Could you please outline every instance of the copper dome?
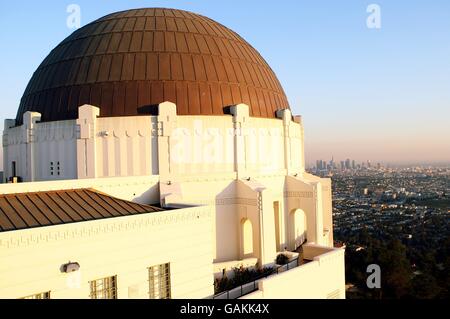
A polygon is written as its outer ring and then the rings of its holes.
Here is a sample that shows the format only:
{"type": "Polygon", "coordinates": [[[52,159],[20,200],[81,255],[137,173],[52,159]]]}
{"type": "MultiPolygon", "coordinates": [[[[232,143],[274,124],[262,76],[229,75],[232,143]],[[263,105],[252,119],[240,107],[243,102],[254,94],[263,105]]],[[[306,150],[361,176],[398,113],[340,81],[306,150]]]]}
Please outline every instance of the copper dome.
{"type": "Polygon", "coordinates": [[[209,18],[181,10],[150,8],[124,11],[105,16],[75,31],[52,50],[34,73],[23,95],[16,118],[18,124],[22,122],[22,114],[28,110],[42,113],[42,121],[77,119],[78,105],[91,104],[100,107],[100,117],[135,115],[145,113],[146,107],[168,101],[176,103],[178,115],[223,115],[225,106],[246,102],[250,107],[250,115],[258,117],[275,117],[275,110],[289,107],[285,94],[275,74],[257,51],[236,33],[209,18]]]}

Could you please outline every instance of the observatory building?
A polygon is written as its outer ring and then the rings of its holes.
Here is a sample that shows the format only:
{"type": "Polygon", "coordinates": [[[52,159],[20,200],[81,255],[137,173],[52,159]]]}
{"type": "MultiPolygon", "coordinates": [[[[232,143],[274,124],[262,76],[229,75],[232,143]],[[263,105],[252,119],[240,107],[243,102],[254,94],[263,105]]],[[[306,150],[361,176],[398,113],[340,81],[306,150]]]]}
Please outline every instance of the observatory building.
{"type": "Polygon", "coordinates": [[[5,120],[3,136],[4,176],[7,183],[0,185],[0,298],[345,298],[344,250],[333,246],[331,181],[305,173],[303,122],[301,117],[292,115],[285,93],[272,69],[256,50],[236,33],[209,18],[182,10],[149,8],[112,13],[75,31],[52,50],[34,73],[21,99],[16,118],[5,120]],[[223,277],[230,278],[243,268],[262,275],[233,287],[220,288],[223,277]]]}

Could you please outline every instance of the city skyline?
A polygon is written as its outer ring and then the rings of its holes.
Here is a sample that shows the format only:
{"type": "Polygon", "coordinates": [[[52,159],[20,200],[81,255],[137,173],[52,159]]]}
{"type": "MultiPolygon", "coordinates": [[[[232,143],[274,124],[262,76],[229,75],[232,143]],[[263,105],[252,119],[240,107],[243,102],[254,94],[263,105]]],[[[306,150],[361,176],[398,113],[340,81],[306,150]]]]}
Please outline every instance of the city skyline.
{"type": "Polygon", "coordinates": [[[336,158],[332,154],[331,158],[325,158],[327,157],[312,159],[306,161],[306,166],[310,168],[316,166],[318,161],[322,161],[323,163],[330,164],[331,159],[334,159],[337,169],[343,161],[345,163],[348,159],[352,163],[353,161],[357,165],[363,166],[367,166],[367,163],[370,163],[373,168],[378,164],[389,168],[400,167],[441,167],[450,167],[450,161],[415,161],[411,160],[403,161],[393,161],[381,160],[375,161],[371,159],[356,159],[350,156],[348,157],[336,158]]]}
{"type": "MultiPolygon", "coordinates": [[[[185,9],[208,16],[237,31],[263,55],[279,77],[288,97],[293,113],[304,117],[306,162],[310,163],[319,158],[343,158],[352,157],[359,161],[368,159],[393,163],[438,163],[450,161],[450,127],[447,122],[450,117],[450,47],[449,43],[450,17],[450,5],[446,0],[420,4],[401,1],[394,3],[383,0],[374,2],[380,7],[381,29],[369,29],[366,23],[370,14],[367,9],[370,2],[360,1],[344,3],[289,1],[278,7],[256,1],[216,3],[201,1],[186,3],[175,1],[130,1],[126,3],[101,1],[93,3],[84,0],[75,2],[81,8],[81,26],[108,13],[133,7],[154,6],[185,9]]],[[[0,53],[0,66],[3,76],[0,80],[0,91],[2,102],[0,129],[3,129],[3,119],[14,117],[24,90],[33,71],[52,48],[75,30],[66,26],[68,2],[27,3],[24,11],[22,1],[2,3],[0,25],[2,30],[14,29],[14,33],[4,31],[0,33],[1,42],[8,43],[8,49],[0,53]]]]}

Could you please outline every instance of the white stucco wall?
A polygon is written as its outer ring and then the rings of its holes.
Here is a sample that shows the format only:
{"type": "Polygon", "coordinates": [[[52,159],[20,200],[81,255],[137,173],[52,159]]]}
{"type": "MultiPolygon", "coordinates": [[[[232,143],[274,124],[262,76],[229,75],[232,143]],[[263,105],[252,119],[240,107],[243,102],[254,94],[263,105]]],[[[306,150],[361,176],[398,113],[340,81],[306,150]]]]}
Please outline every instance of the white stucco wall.
{"type": "Polygon", "coordinates": [[[148,267],[165,263],[170,263],[172,298],[202,298],[213,294],[213,277],[211,233],[212,229],[212,213],[210,207],[205,206],[114,218],[0,233],[0,298],[18,298],[51,290],[51,298],[89,298],[89,281],[109,276],[117,275],[118,291],[118,298],[148,298],[148,267]],[[60,271],[60,266],[70,261],[80,263],[80,271],[69,274],[60,271]]]}
{"type": "Polygon", "coordinates": [[[12,175],[12,162],[16,161],[16,175],[24,178],[24,181],[57,180],[71,179],[76,178],[77,165],[76,158],[76,142],[77,136],[75,120],[68,120],[66,121],[61,121],[41,123],[33,123],[31,129],[26,123],[19,127],[7,128],[6,123],[3,138],[4,162],[4,176],[8,177],[12,175]]]}
{"type": "Polygon", "coordinates": [[[11,177],[11,161],[16,161],[16,173],[25,181],[35,181],[67,179],[128,176],[161,175],[181,176],[187,174],[212,174],[237,172],[241,175],[271,174],[283,171],[300,173],[304,172],[303,153],[303,131],[301,122],[292,121],[290,111],[286,110],[278,119],[249,117],[247,105],[236,106],[235,115],[211,116],[176,116],[176,105],[166,102],[160,107],[160,116],[99,117],[101,109],[88,105],[80,106],[78,120],[57,121],[40,123],[40,113],[30,112],[24,113],[24,125],[14,127],[13,120],[6,120],[3,138],[5,177],[11,177]]]}
{"type": "Polygon", "coordinates": [[[131,116],[128,117],[98,118],[96,128],[96,167],[97,177],[128,176],[158,175],[157,148],[157,131],[155,117],[149,116],[131,116]]]}
{"type": "Polygon", "coordinates": [[[258,290],[242,297],[241,299],[345,299],[345,280],[344,257],[344,250],[339,248],[334,249],[324,246],[309,245],[304,245],[304,257],[313,260],[301,266],[261,280],[258,284],[258,290]]]}

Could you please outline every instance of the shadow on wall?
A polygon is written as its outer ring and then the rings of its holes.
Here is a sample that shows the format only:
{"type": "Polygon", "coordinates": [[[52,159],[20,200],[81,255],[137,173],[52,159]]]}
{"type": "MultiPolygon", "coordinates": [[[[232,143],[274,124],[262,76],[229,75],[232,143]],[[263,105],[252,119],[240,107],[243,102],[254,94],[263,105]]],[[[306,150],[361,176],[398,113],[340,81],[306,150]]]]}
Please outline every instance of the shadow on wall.
{"type": "Polygon", "coordinates": [[[136,195],[138,194],[134,193],[132,195],[132,201],[141,204],[151,205],[155,205],[156,204],[160,206],[161,205],[160,200],[159,183],[156,183],[156,184],[152,186],[146,191],[137,196],[136,195]]]}
{"type": "Polygon", "coordinates": [[[239,259],[239,223],[238,214],[235,213],[236,209],[235,200],[237,196],[237,189],[236,182],[233,180],[221,191],[214,197],[215,205],[215,211],[214,250],[214,262],[219,262],[239,259]]]}
{"type": "Polygon", "coordinates": [[[292,241],[293,246],[293,250],[295,250],[299,247],[306,241],[307,237],[307,221],[305,212],[301,209],[293,209],[290,214],[290,237],[292,241]]]}

